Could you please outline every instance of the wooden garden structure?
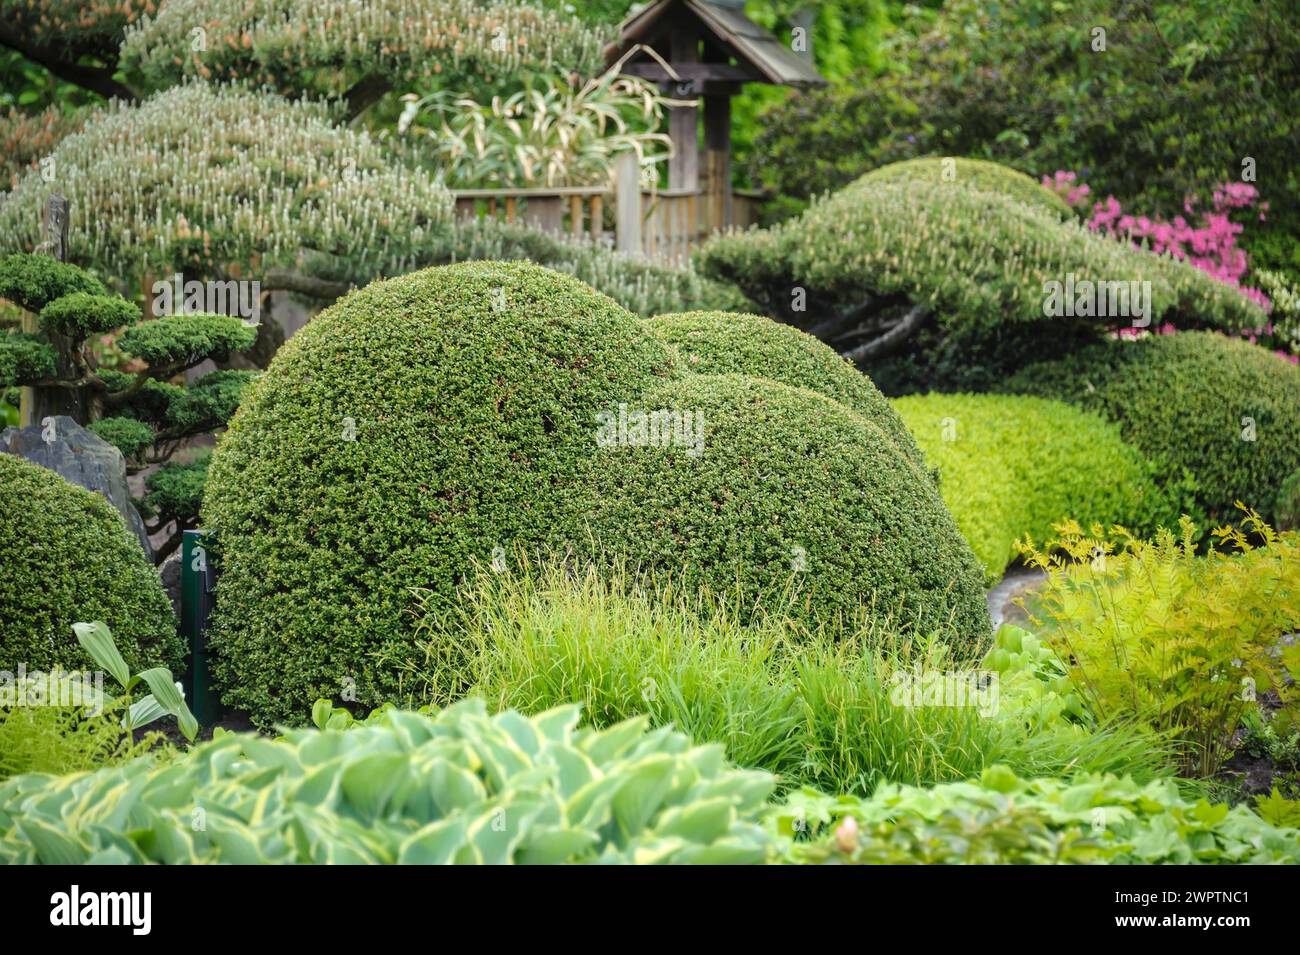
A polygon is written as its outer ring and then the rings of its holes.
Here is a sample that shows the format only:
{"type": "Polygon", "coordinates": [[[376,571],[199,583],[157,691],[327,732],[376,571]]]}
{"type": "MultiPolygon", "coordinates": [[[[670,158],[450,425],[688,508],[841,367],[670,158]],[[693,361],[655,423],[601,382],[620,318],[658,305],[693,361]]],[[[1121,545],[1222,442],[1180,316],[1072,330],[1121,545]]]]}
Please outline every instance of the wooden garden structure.
{"type": "Polygon", "coordinates": [[[458,190],[456,194],[458,215],[466,217],[486,214],[550,231],[595,238],[605,237],[603,218],[606,207],[614,212],[616,246],[622,251],[673,264],[685,261],[693,247],[716,230],[751,225],[757,218],[757,195],[734,192],[731,182],[731,100],[748,82],[807,88],[827,83],[813,66],[810,52],[796,53],[790,41],[780,39],[745,17],[742,0],[657,0],[622,23],[619,38],[604,50],[609,67],[621,63],[620,72],[658,84],[667,96],[693,103],[670,108],[669,133],[673,149],[666,189],[643,187],[634,156],[624,155],[614,171],[614,193],[602,187],[458,190]],[[703,121],[703,150],[700,139],[701,113],[703,121]]]}

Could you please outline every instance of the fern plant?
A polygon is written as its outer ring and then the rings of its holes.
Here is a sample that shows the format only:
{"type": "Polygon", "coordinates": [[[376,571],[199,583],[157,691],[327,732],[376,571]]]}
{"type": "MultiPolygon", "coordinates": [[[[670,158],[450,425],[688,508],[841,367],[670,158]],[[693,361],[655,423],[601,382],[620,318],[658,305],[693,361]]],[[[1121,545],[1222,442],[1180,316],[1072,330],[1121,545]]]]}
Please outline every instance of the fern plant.
{"type": "Polygon", "coordinates": [[[1074,521],[1056,526],[1062,538],[1044,552],[1027,540],[1022,546],[1030,563],[1047,571],[1048,577],[1032,608],[1035,623],[1046,627],[1050,642],[1065,661],[1078,692],[1098,719],[1134,718],[1157,733],[1166,733],[1181,745],[1181,771],[1186,775],[1211,776],[1230,753],[1234,732],[1247,712],[1257,709],[1257,696],[1269,688],[1286,693],[1278,638],[1300,626],[1300,536],[1276,533],[1252,510],[1238,505],[1245,514],[1241,527],[1212,532],[1226,550],[1197,555],[1198,531],[1188,517],[1181,520],[1178,534],[1162,529],[1151,542],[1139,540],[1119,526],[1106,535],[1099,526],[1087,533],[1074,521]]]}

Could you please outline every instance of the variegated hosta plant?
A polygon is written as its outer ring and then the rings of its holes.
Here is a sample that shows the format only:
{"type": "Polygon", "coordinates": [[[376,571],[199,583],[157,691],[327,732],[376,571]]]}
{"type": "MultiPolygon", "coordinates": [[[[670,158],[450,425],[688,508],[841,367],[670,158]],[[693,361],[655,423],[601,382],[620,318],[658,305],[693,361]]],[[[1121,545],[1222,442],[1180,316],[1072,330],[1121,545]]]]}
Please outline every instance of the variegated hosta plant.
{"type": "Polygon", "coordinates": [[[0,784],[0,863],[562,863],[740,863],[765,861],[773,843],[758,821],[775,780],[767,773],[732,768],[718,745],[694,746],[686,735],[665,728],[648,731],[646,719],[630,720],[601,731],[577,728],[579,709],[571,704],[529,718],[511,710],[489,717],[482,700],[470,699],[431,715],[389,709],[354,727],[296,730],[274,741],[252,734],[224,734],[165,766],[144,758],[121,767],[62,777],[28,774],[0,784]]]}
{"type": "Polygon", "coordinates": [[[463,187],[498,186],[515,188],[602,185],[607,182],[613,158],[621,153],[636,152],[645,177],[653,177],[655,164],[667,158],[670,137],[658,131],[670,100],[663,98],[649,83],[608,72],[585,82],[552,74],[529,78],[522,89],[508,96],[495,96],[483,103],[466,94],[440,90],[424,97],[409,94],[398,125],[399,131],[427,135],[431,157],[444,172],[449,184],[463,187]]]}

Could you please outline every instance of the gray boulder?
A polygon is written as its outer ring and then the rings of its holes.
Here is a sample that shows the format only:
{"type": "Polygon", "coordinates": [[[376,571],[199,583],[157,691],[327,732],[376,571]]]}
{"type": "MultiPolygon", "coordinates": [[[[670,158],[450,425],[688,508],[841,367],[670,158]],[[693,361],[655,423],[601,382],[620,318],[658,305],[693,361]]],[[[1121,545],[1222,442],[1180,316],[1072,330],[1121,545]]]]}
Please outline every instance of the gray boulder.
{"type": "Polygon", "coordinates": [[[133,504],[127,482],[125,461],[120,451],[66,415],[46,419],[45,426],[8,427],[0,435],[0,452],[9,453],[53,470],[70,482],[102,494],[122,516],[128,529],[136,536],[149,559],[153,560],[153,551],[143,520],[133,504]]]}

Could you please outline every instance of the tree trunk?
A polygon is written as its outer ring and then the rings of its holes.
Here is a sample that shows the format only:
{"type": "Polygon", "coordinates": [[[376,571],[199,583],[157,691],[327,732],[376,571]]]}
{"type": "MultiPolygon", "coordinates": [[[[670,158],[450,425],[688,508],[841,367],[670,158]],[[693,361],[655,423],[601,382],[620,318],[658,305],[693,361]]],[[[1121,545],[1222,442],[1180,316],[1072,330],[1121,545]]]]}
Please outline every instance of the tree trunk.
{"type": "MultiPolygon", "coordinates": [[[[90,410],[85,389],[76,387],[41,386],[21,388],[20,423],[24,426],[39,425],[46,417],[68,415],[82,425],[88,423],[90,410]]],[[[66,261],[68,239],[69,201],[59,194],[52,194],[47,201],[44,214],[44,241],[35,251],[49,255],[61,261],[66,261]]],[[[55,379],[72,381],[82,376],[77,355],[78,343],[64,336],[46,333],[47,338],[56,351],[56,370],[55,379]]],[[[25,314],[22,321],[22,331],[27,332],[38,332],[39,326],[35,315],[25,314]]]]}

